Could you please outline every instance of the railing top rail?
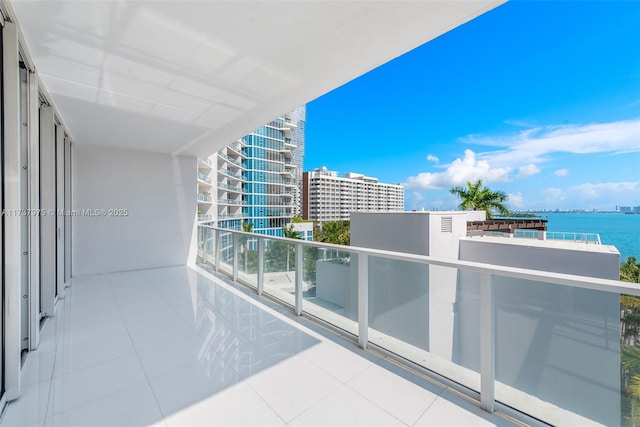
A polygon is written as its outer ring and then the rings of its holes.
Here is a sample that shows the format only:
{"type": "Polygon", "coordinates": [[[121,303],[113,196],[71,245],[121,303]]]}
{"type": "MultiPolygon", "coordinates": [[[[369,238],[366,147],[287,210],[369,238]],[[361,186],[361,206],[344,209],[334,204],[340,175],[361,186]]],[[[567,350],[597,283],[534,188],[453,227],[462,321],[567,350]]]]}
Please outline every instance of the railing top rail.
{"type": "Polygon", "coordinates": [[[306,246],[322,248],[351,253],[383,257],[397,260],[438,266],[455,268],[515,278],[602,291],[640,296],[640,285],[615,280],[535,270],[495,265],[476,262],[445,259],[428,256],[353,246],[348,246],[271,236],[234,230],[199,224],[198,227],[208,228],[213,230],[234,233],[251,237],[294,243],[300,243],[306,246]]]}

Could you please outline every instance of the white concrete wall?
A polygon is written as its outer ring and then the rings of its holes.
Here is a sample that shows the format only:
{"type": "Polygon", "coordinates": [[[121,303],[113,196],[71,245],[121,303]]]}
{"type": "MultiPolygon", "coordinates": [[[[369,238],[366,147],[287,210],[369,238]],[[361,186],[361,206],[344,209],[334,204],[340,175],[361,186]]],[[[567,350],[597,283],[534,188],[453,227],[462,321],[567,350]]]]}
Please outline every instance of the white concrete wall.
{"type": "Polygon", "coordinates": [[[351,236],[351,245],[356,246],[425,255],[429,255],[429,246],[428,241],[429,235],[428,212],[377,213],[355,213],[351,214],[350,232],[351,236]]]}
{"type": "MultiPolygon", "coordinates": [[[[606,425],[619,425],[620,421],[620,308],[618,295],[603,292],[559,286],[545,283],[495,277],[493,281],[496,311],[496,380],[565,409],[579,413],[606,425]]],[[[460,260],[471,261],[617,280],[619,273],[619,255],[615,251],[575,244],[574,249],[550,247],[556,242],[547,242],[547,247],[537,240],[528,245],[521,239],[489,238],[468,238],[460,241],[460,260]]],[[[456,362],[475,370],[479,369],[478,350],[479,346],[478,329],[478,275],[463,272],[459,278],[457,313],[458,346],[455,350],[456,362]]],[[[522,399],[517,405],[521,408],[529,403],[522,399]]],[[[519,399],[510,392],[508,398],[519,399]]]]}
{"type": "MultiPolygon", "coordinates": [[[[447,360],[452,360],[455,317],[454,309],[457,298],[457,280],[458,270],[454,268],[429,266],[429,337],[429,351],[447,360]]],[[[428,212],[429,226],[429,255],[437,258],[458,259],[459,251],[459,239],[466,236],[469,215],[479,218],[484,217],[484,211],[474,212],[464,212],[457,211],[453,212],[428,212]],[[451,218],[451,232],[443,232],[442,227],[443,218],[451,218]]]]}
{"type": "Polygon", "coordinates": [[[91,209],[128,209],[128,216],[73,216],[72,221],[73,275],[81,275],[186,264],[188,260],[197,208],[196,197],[196,158],[96,146],[75,144],[73,155],[73,182],[72,201],[74,210],[91,209]]]}

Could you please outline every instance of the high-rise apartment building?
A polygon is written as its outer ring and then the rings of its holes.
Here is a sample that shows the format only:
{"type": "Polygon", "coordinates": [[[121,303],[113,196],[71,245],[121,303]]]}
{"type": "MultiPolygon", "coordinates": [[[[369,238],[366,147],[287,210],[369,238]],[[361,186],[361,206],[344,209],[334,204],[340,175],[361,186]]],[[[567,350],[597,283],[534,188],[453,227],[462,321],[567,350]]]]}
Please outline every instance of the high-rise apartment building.
{"type": "Polygon", "coordinates": [[[367,176],[357,173],[347,173],[341,178],[337,172],[331,171],[324,167],[303,173],[303,200],[302,204],[303,218],[321,222],[344,220],[350,220],[350,212],[395,212],[404,210],[404,190],[401,184],[394,184],[380,183],[377,178],[367,176]]]}
{"type": "Polygon", "coordinates": [[[293,216],[300,214],[300,193],[304,148],[304,132],[306,117],[306,107],[302,106],[264,125],[199,163],[198,178],[198,208],[201,221],[215,221],[219,227],[240,230],[242,222],[252,223],[254,232],[274,236],[283,236],[282,228],[289,225],[293,216]]]}

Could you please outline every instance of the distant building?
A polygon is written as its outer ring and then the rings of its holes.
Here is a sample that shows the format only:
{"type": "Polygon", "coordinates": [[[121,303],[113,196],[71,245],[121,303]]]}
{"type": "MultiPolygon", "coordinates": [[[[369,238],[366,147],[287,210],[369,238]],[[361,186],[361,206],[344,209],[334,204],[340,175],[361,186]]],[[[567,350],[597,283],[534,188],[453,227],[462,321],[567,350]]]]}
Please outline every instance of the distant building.
{"type": "Polygon", "coordinates": [[[252,224],[254,232],[265,235],[283,237],[283,228],[288,227],[293,216],[299,215],[302,171],[304,156],[304,144],[306,113],[306,107],[302,106],[273,120],[207,158],[200,161],[198,165],[198,221],[210,223],[219,227],[240,230],[243,222],[252,224]]]}
{"type": "Polygon", "coordinates": [[[404,210],[404,190],[401,184],[394,184],[380,183],[377,178],[351,172],[339,177],[337,172],[331,171],[324,167],[303,173],[303,183],[302,214],[303,218],[320,222],[344,220],[349,220],[351,212],[398,212],[404,210]]]}

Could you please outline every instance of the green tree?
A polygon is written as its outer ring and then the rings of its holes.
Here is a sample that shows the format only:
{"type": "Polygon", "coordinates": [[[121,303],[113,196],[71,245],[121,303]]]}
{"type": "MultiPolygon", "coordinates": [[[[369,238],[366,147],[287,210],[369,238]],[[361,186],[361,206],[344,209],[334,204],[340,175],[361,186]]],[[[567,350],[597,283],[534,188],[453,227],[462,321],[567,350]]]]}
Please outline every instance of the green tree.
{"type": "MultiPolygon", "coordinates": [[[[292,224],[290,224],[289,227],[283,227],[283,233],[285,238],[296,239],[302,239],[302,238],[299,232],[294,230],[292,224]]],[[[292,245],[287,245],[286,262],[287,271],[289,271],[290,259],[290,255],[293,249],[292,245]]]]}
{"type": "Polygon", "coordinates": [[[625,261],[620,267],[620,280],[633,283],[640,283],[640,263],[638,263],[637,258],[633,256],[629,256],[625,261]]]}
{"type": "Polygon", "coordinates": [[[316,240],[321,242],[344,245],[350,245],[350,229],[348,221],[335,222],[326,222],[322,224],[322,228],[316,233],[317,235],[316,240]]]}
{"type": "MultiPolygon", "coordinates": [[[[245,273],[248,273],[248,269],[249,247],[249,237],[245,235],[241,235],[240,240],[244,248],[244,269],[245,273]]],[[[244,222],[244,220],[241,224],[242,228],[242,231],[249,233],[253,233],[253,223],[249,222],[244,222]]]]}
{"type": "Polygon", "coordinates": [[[475,183],[467,182],[467,187],[455,187],[450,190],[451,194],[459,197],[461,202],[459,206],[460,210],[485,210],[488,218],[492,218],[494,212],[498,212],[500,215],[509,216],[509,211],[505,205],[508,198],[507,194],[501,191],[493,191],[487,187],[483,186],[482,180],[477,180],[475,183]]]}

